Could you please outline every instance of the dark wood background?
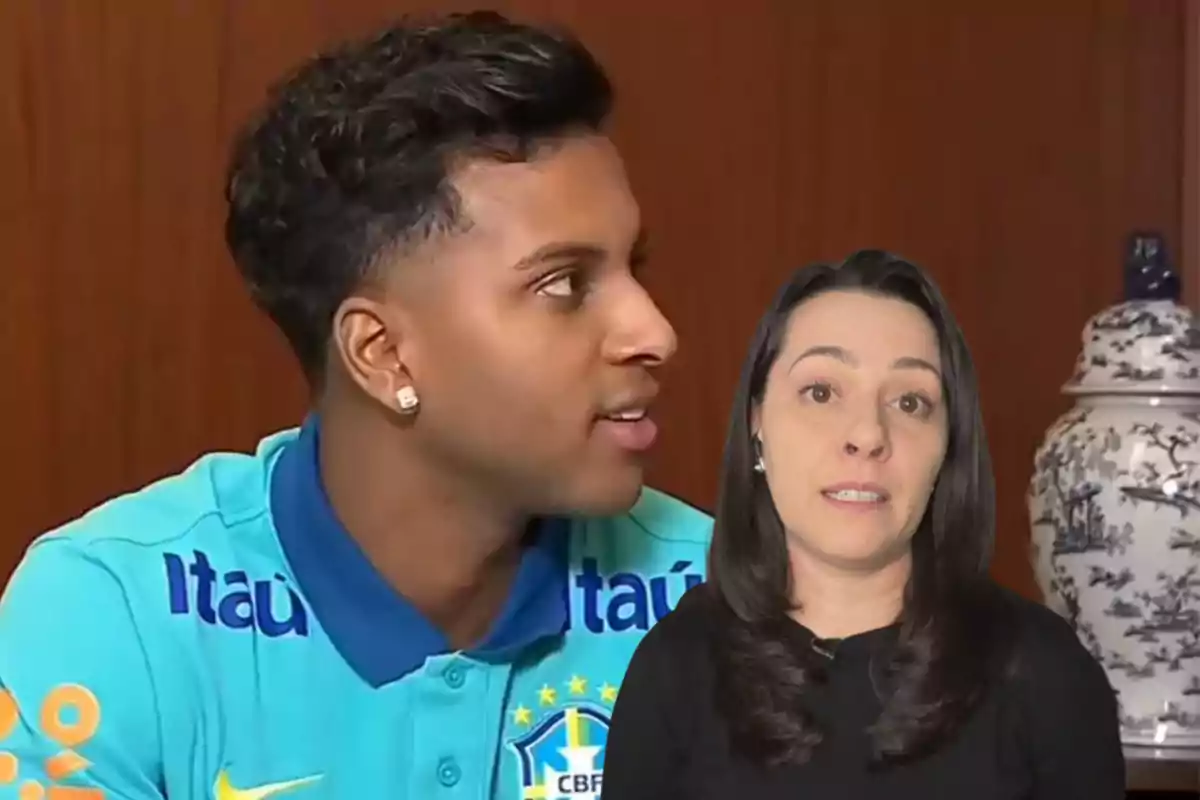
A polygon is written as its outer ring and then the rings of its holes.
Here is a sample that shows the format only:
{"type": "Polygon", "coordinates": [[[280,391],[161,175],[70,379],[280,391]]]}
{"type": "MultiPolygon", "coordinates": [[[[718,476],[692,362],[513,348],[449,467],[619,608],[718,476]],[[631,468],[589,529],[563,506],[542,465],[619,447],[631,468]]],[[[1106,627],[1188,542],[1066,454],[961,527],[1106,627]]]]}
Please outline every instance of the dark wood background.
{"type": "MultiPolygon", "coordinates": [[[[1085,318],[1118,298],[1122,242],[1131,227],[1160,228],[1174,247],[1181,237],[1183,0],[990,0],[983,2],[864,0],[637,0],[516,0],[495,6],[572,25],[609,64],[621,93],[617,130],[654,236],[655,256],[647,281],[680,332],[682,346],[663,408],[664,442],[652,469],[653,482],[706,508],[711,504],[732,388],[753,326],[780,279],[796,265],[872,245],[895,250],[928,266],[941,281],[969,336],[979,368],[1001,499],[997,576],[1030,594],[1024,495],[1033,449],[1045,428],[1067,405],[1057,388],[1069,375],[1085,318]]],[[[211,0],[189,3],[154,0],[8,0],[0,3],[0,337],[3,516],[0,520],[0,581],[35,534],[110,496],[178,469],[206,449],[249,449],[262,434],[297,421],[303,410],[300,378],[279,336],[250,309],[222,248],[220,184],[228,137],[274,75],[327,40],[366,29],[415,4],[389,0],[211,0]]]]}

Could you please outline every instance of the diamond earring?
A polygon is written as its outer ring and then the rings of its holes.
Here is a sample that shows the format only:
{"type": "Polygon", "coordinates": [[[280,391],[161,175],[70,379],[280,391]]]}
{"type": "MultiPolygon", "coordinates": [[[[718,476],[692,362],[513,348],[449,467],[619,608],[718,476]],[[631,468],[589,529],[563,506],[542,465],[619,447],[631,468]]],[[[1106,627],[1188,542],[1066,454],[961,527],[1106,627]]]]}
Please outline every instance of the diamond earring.
{"type": "Polygon", "coordinates": [[[411,414],[415,412],[420,404],[420,400],[415,390],[412,386],[405,386],[396,391],[396,397],[397,404],[400,411],[405,414],[411,414]]]}

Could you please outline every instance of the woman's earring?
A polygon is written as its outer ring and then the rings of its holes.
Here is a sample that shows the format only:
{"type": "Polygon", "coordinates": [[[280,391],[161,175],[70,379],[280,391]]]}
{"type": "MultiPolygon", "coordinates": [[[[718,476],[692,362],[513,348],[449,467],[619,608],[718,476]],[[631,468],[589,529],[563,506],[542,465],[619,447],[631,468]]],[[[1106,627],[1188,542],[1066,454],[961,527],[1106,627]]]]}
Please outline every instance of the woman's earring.
{"type": "Polygon", "coordinates": [[[761,474],[765,473],[765,463],[762,454],[762,443],[760,435],[755,435],[752,440],[755,454],[755,462],[753,467],[754,471],[761,474]]]}
{"type": "Polygon", "coordinates": [[[420,400],[415,390],[412,386],[402,386],[396,393],[396,402],[401,413],[406,414],[410,414],[415,413],[420,404],[420,400]]]}

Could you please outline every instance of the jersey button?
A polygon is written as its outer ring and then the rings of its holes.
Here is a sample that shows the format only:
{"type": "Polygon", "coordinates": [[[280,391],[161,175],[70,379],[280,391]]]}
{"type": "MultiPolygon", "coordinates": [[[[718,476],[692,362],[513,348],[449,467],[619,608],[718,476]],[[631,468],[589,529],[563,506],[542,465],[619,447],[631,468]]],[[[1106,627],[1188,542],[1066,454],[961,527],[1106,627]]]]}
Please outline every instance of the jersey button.
{"type": "Polygon", "coordinates": [[[443,676],[446,683],[451,689],[459,689],[465,684],[465,671],[459,664],[453,664],[446,669],[443,676]]]}
{"type": "Polygon", "coordinates": [[[461,769],[453,758],[443,758],[438,765],[437,774],[438,780],[444,787],[453,787],[459,782],[462,776],[461,769]]]}

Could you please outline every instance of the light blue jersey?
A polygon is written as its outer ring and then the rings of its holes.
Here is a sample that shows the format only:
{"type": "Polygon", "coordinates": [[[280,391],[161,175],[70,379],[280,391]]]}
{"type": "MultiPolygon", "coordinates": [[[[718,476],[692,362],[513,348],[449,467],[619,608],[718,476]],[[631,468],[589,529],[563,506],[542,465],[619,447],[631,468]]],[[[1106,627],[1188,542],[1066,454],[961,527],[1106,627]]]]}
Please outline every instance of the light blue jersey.
{"type": "Polygon", "coordinates": [[[711,521],[705,514],[649,489],[630,513],[609,519],[547,520],[526,552],[506,606],[481,647],[455,653],[436,629],[387,585],[336,520],[319,482],[316,424],[265,439],[255,455],[217,454],[200,459],[188,471],[106,504],[33,543],[0,601],[0,800],[46,797],[50,800],[259,800],[284,793],[299,800],[358,798],[544,800],[598,798],[609,715],[629,659],[643,634],[674,605],[686,589],[702,581],[711,521]],[[87,787],[91,792],[41,794],[33,785],[87,787]]]}

